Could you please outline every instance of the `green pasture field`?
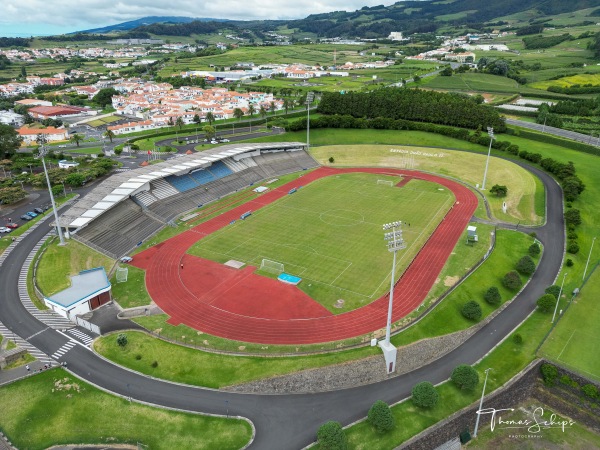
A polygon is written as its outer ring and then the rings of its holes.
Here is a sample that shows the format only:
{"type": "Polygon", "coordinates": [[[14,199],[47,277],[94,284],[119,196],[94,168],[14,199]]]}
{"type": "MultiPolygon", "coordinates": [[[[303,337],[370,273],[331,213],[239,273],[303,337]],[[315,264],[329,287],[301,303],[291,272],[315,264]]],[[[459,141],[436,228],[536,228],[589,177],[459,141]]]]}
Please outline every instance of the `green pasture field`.
{"type": "Polygon", "coordinates": [[[505,77],[487,74],[466,72],[461,74],[455,74],[449,77],[443,76],[431,77],[421,81],[421,85],[432,89],[447,90],[453,90],[469,92],[516,93],[520,91],[520,86],[515,80],[505,77]]]}
{"type": "Polygon", "coordinates": [[[453,194],[435,184],[415,179],[401,189],[379,184],[378,180],[400,181],[398,177],[364,174],[344,174],[318,180],[257,211],[247,220],[238,222],[203,239],[191,248],[189,253],[223,263],[231,259],[242,261],[258,268],[264,258],[285,264],[284,271],[302,278],[299,288],[334,313],[344,312],[367,304],[384,293],[389,283],[389,254],[384,244],[381,227],[384,223],[405,218],[410,220],[410,226],[403,226],[407,249],[400,252],[395,279],[399,277],[426,241],[454,201],[453,194]],[[343,311],[332,306],[339,297],[346,301],[343,311]]]}
{"type": "Polygon", "coordinates": [[[530,86],[540,89],[546,89],[551,86],[565,87],[569,87],[575,85],[585,85],[590,84],[594,86],[600,85],[600,73],[591,74],[581,73],[576,75],[566,76],[556,80],[552,80],[542,81],[530,84],[530,86]]]}
{"type": "Polygon", "coordinates": [[[540,355],[572,369],[586,377],[600,381],[600,358],[598,358],[598,349],[600,345],[600,331],[597,325],[600,318],[600,305],[597,301],[600,290],[600,270],[597,266],[578,296],[569,304],[571,297],[570,292],[566,292],[559,304],[559,309],[566,311],[560,319],[540,350],[540,355]]]}
{"type": "Polygon", "coordinates": [[[3,387],[0,391],[0,402],[2,409],[0,416],[0,429],[17,448],[44,449],[55,445],[80,444],[113,445],[120,444],[155,449],[191,448],[198,449],[239,449],[248,443],[252,433],[250,424],[244,420],[205,416],[150,407],[108,394],[72,376],[60,368],[43,372],[3,387]]]}
{"type": "Polygon", "coordinates": [[[112,123],[123,119],[123,117],[120,117],[112,115],[107,117],[99,118],[98,119],[88,122],[86,123],[92,127],[96,127],[112,123]]]}

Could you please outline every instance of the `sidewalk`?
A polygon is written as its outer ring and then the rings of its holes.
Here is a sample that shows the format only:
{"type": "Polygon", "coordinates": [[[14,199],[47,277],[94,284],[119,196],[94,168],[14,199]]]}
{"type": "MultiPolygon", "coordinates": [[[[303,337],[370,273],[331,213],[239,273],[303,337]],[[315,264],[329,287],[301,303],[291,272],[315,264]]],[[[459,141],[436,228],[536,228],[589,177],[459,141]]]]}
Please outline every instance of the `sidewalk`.
{"type": "MultiPolygon", "coordinates": [[[[28,364],[31,370],[28,372],[25,365],[13,369],[7,370],[0,370],[0,386],[34,375],[40,372],[40,368],[43,372],[44,363],[36,360],[28,364]]],[[[58,367],[58,363],[53,363],[51,368],[58,367]]]]}

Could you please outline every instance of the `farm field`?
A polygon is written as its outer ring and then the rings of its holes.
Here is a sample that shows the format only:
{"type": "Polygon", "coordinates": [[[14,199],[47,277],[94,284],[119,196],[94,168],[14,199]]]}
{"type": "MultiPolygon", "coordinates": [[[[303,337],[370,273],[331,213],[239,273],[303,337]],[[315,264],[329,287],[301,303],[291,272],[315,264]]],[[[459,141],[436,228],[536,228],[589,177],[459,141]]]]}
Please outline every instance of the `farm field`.
{"type": "Polygon", "coordinates": [[[465,91],[471,92],[478,91],[508,93],[515,93],[519,92],[520,88],[519,84],[515,80],[508,78],[494,75],[478,73],[463,73],[454,75],[449,77],[439,76],[421,82],[423,86],[433,89],[465,91]]]}
{"type": "Polygon", "coordinates": [[[403,227],[407,248],[398,254],[396,280],[420,249],[452,204],[454,198],[452,194],[434,184],[412,179],[405,187],[399,188],[376,183],[382,179],[398,183],[398,177],[385,177],[367,174],[344,174],[319,180],[254,213],[249,220],[240,221],[201,240],[189,250],[191,254],[223,263],[232,259],[259,267],[263,258],[284,264],[284,272],[303,278],[298,287],[333,312],[332,303],[341,298],[345,301],[344,311],[362,306],[379,297],[389,288],[389,271],[390,257],[383,240],[382,224],[396,220],[411,221],[403,227]]]}
{"type": "Polygon", "coordinates": [[[597,295],[600,290],[600,271],[597,266],[578,296],[568,305],[571,298],[570,292],[565,292],[559,304],[559,310],[566,311],[552,332],[549,336],[540,350],[540,355],[556,362],[582,374],[583,376],[600,381],[600,360],[597,356],[597,352],[600,345],[600,332],[598,332],[597,324],[600,319],[600,305],[596,303],[597,295]]]}
{"type": "Polygon", "coordinates": [[[556,80],[552,80],[542,81],[530,84],[530,86],[539,89],[546,89],[551,86],[568,87],[575,85],[585,85],[589,84],[595,86],[600,85],[600,73],[592,74],[585,74],[583,73],[575,75],[563,77],[556,80]]]}

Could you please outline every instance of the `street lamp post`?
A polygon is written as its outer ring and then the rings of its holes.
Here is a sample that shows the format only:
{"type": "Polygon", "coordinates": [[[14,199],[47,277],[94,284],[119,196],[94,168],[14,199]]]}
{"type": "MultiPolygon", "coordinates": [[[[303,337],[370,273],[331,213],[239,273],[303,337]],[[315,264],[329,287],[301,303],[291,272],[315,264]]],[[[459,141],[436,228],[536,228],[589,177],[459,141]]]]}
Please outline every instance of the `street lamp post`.
{"type": "Polygon", "coordinates": [[[490,138],[490,142],[486,162],[483,180],[482,185],[482,190],[485,190],[485,187],[487,175],[490,156],[491,152],[491,148],[494,137],[493,127],[487,127],[487,131],[490,138]]]}
{"type": "Polygon", "coordinates": [[[584,271],[582,279],[584,282],[587,271],[591,256],[596,237],[594,237],[592,243],[588,256],[584,271]]]}
{"type": "Polygon", "coordinates": [[[481,397],[478,411],[477,412],[477,417],[474,431],[473,435],[473,439],[477,437],[478,428],[479,424],[479,419],[480,419],[483,402],[484,399],[486,386],[489,372],[492,368],[489,368],[485,370],[486,375],[485,378],[481,397]]]}
{"type": "Polygon", "coordinates": [[[45,156],[47,152],[47,149],[45,145],[45,137],[42,137],[40,144],[41,144],[39,154],[40,158],[41,158],[45,175],[49,192],[51,202],[55,220],[57,231],[59,236],[60,244],[58,245],[65,245],[65,243],[55,203],[50,181],[45,162],[45,156]]]}
{"type": "Polygon", "coordinates": [[[307,152],[310,148],[310,105],[312,102],[314,98],[314,93],[310,91],[307,95],[306,99],[307,111],[307,152]]]}
{"type": "Polygon", "coordinates": [[[556,304],[551,323],[554,323],[555,318],[562,293],[563,288],[566,276],[569,274],[567,273],[566,272],[563,276],[563,281],[562,279],[561,287],[559,291],[559,294],[557,299],[556,304]]]}
{"type": "Polygon", "coordinates": [[[394,280],[396,265],[396,255],[397,251],[406,248],[406,246],[402,236],[401,221],[396,221],[382,225],[385,232],[384,238],[387,242],[387,247],[389,251],[393,253],[393,260],[390,285],[390,291],[389,298],[385,340],[380,342],[379,345],[383,352],[385,357],[387,373],[391,373],[395,371],[397,349],[390,342],[392,316],[393,308],[394,280]]]}

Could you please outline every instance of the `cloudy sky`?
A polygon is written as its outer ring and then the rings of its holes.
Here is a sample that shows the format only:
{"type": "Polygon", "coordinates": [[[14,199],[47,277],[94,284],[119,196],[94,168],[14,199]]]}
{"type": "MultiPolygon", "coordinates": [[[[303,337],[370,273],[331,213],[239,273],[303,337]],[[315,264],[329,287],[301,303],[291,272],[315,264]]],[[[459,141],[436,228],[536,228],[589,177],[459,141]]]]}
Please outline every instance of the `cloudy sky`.
{"type": "Polygon", "coordinates": [[[64,33],[100,27],[149,16],[176,16],[201,17],[242,20],[259,19],[284,19],[301,18],[310,14],[328,12],[339,10],[353,11],[364,6],[387,5],[394,3],[394,0],[299,0],[292,1],[270,0],[217,0],[210,2],[203,0],[128,0],[124,1],[100,0],[2,0],[0,8],[0,36],[22,36],[64,33]]]}

